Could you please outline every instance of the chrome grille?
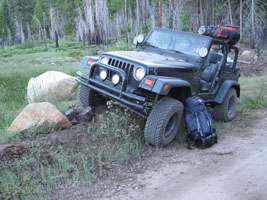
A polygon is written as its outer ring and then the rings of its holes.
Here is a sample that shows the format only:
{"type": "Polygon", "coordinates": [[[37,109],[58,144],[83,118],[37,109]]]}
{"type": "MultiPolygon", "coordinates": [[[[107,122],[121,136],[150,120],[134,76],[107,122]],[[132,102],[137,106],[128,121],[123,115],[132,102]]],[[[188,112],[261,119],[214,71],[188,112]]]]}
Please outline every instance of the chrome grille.
{"type": "Polygon", "coordinates": [[[134,64],[128,63],[124,61],[122,61],[118,59],[113,58],[109,58],[109,60],[108,64],[115,67],[122,69],[127,75],[128,76],[130,74],[131,70],[134,66],[134,64]]]}

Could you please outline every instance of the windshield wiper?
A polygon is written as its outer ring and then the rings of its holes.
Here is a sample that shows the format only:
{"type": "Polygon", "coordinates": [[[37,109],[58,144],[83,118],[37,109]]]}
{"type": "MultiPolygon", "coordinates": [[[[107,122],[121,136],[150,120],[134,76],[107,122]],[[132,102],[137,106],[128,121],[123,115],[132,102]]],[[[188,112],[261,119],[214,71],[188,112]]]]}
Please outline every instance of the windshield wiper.
{"type": "Polygon", "coordinates": [[[157,47],[146,42],[146,43],[143,44],[142,47],[143,45],[148,47],[157,48],[158,49],[160,47],[157,47]]]}
{"type": "Polygon", "coordinates": [[[184,54],[184,53],[178,50],[171,49],[170,51],[181,54],[185,55],[184,54]]]}
{"type": "Polygon", "coordinates": [[[170,51],[181,54],[186,62],[189,62],[188,58],[185,53],[182,52],[178,50],[171,49],[170,51]]]}

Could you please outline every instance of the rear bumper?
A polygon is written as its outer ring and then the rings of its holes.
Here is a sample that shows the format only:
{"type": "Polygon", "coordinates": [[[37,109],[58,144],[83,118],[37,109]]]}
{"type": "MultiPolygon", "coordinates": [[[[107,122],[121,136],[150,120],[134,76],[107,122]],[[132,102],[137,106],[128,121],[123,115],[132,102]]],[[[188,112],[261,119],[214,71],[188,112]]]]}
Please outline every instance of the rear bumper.
{"type": "Polygon", "coordinates": [[[137,114],[145,115],[144,112],[144,107],[145,109],[144,103],[146,102],[146,98],[141,96],[136,95],[127,91],[126,92],[127,81],[127,77],[125,73],[122,69],[107,65],[104,64],[99,62],[95,62],[90,68],[89,71],[89,75],[84,74],[78,70],[77,75],[78,75],[76,79],[79,83],[92,89],[100,93],[125,105],[132,110],[133,110],[139,113],[137,114]],[[95,72],[98,67],[104,68],[110,72],[119,74],[121,78],[121,82],[119,86],[115,86],[108,80],[103,81],[99,79],[95,72]]]}

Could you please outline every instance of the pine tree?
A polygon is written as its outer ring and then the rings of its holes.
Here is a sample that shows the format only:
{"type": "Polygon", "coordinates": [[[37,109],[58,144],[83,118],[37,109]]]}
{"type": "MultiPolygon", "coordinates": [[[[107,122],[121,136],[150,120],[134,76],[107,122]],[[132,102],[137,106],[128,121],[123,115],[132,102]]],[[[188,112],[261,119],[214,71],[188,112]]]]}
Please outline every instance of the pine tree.
{"type": "Polygon", "coordinates": [[[75,18],[77,15],[77,1],[73,0],[65,0],[63,5],[64,23],[64,27],[63,25],[65,35],[72,35],[75,31],[76,24],[75,23],[75,18]]]}
{"type": "Polygon", "coordinates": [[[37,21],[38,19],[40,23],[42,23],[44,14],[41,6],[41,0],[37,0],[36,3],[34,10],[34,14],[33,12],[34,17],[31,22],[31,28],[35,31],[40,29],[38,28],[40,28],[38,23],[37,21]]]}
{"type": "Polygon", "coordinates": [[[10,45],[12,41],[10,41],[8,40],[10,39],[12,40],[11,29],[13,30],[12,26],[11,17],[9,10],[8,2],[7,0],[3,0],[1,4],[1,36],[2,44],[10,45]]]}

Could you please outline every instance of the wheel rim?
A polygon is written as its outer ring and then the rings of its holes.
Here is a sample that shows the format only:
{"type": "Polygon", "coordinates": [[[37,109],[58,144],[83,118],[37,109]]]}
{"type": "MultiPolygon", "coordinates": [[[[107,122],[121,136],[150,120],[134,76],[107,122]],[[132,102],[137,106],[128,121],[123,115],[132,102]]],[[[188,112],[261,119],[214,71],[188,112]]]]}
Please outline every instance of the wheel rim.
{"type": "Polygon", "coordinates": [[[174,130],[175,132],[176,126],[179,124],[177,123],[178,117],[178,113],[174,113],[168,122],[166,128],[165,127],[164,137],[166,138],[170,136],[170,134],[171,136],[174,130]]]}
{"type": "Polygon", "coordinates": [[[235,100],[234,96],[232,96],[229,101],[228,106],[228,116],[232,116],[234,114],[235,108],[235,100]]]}

